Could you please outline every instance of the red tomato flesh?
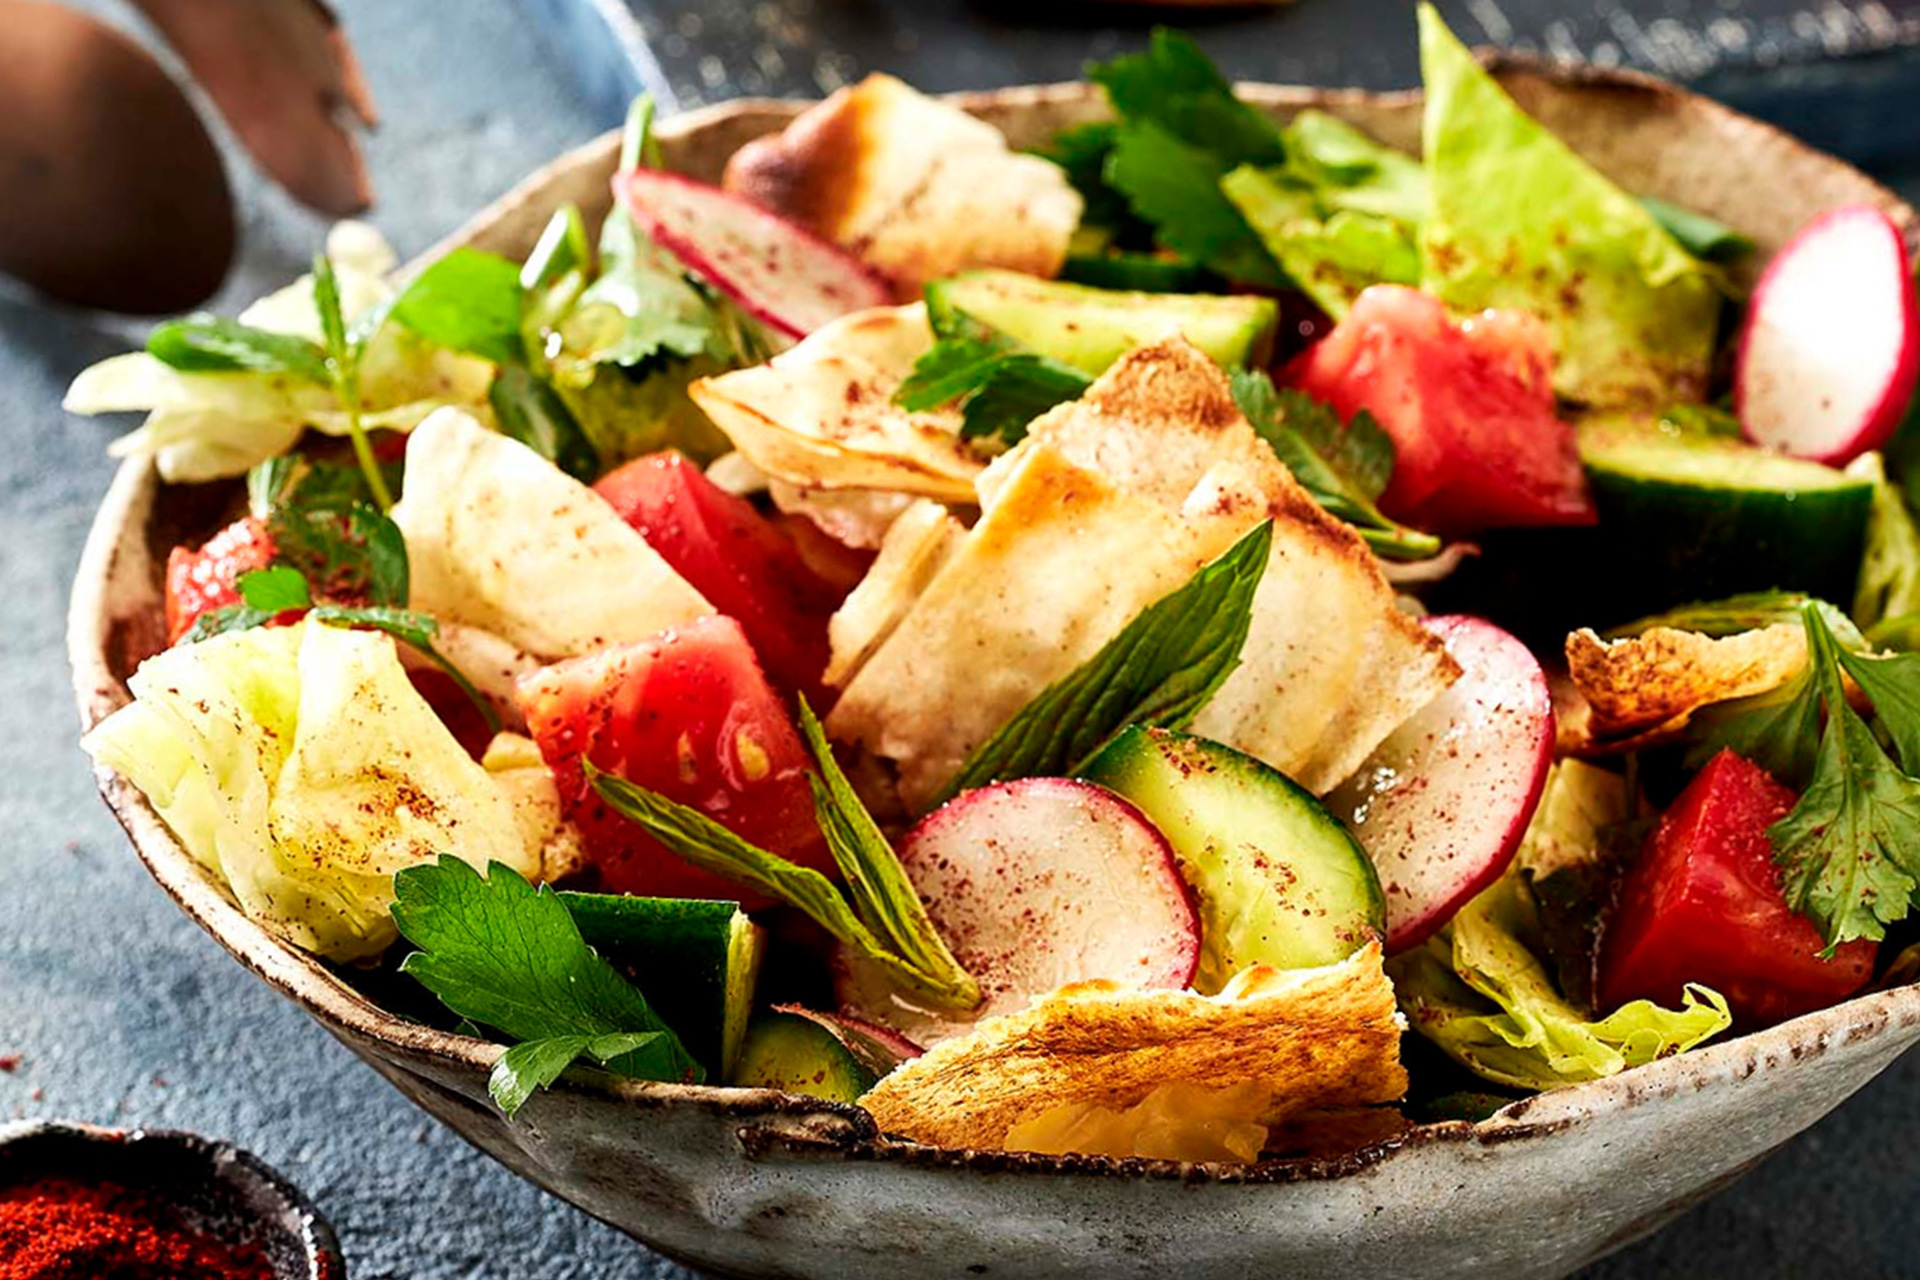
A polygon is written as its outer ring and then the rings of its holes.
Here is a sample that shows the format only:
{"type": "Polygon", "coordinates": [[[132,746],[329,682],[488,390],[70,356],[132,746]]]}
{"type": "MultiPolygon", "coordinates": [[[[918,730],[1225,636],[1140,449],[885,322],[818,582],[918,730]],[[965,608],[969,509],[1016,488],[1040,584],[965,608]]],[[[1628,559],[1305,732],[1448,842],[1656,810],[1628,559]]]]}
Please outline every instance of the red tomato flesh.
{"type": "Polygon", "coordinates": [[[613,891],[652,896],[738,899],[751,908],[768,901],[682,861],[637,826],[609,809],[585,780],[580,760],[703,812],[751,843],[828,874],[835,870],[813,812],[808,775],[809,757],[783,702],[764,677],[741,626],[730,618],[713,615],[643,641],[607,649],[544,668],[522,679],[517,693],[531,732],[556,779],[563,808],[582,833],[585,849],[613,891]]]}
{"type": "Polygon", "coordinates": [[[1786,905],[1766,829],[1795,806],[1795,793],[1731,750],[1723,750],[1696,776],[1662,818],[1624,881],[1620,902],[1601,942],[1597,992],[1604,1013],[1638,997],[1677,1006],[1685,983],[1701,983],[1724,995],[1740,1027],[1753,1030],[1834,1004],[1860,990],[1871,976],[1878,944],[1860,939],[1841,946],[1829,960],[1819,958],[1825,944],[1815,924],[1786,905]]]}
{"type": "Polygon", "coordinates": [[[1411,525],[1442,532],[1463,533],[1489,528],[1592,524],[1597,518],[1570,426],[1556,417],[1548,332],[1537,319],[1521,311],[1489,311],[1455,325],[1439,300],[1408,287],[1379,284],[1364,291],[1333,332],[1287,364],[1280,380],[1328,403],[1346,421],[1365,408],[1379,423],[1396,445],[1396,465],[1379,505],[1385,513],[1411,525]]]}
{"type": "Polygon", "coordinates": [[[594,487],[675,570],[722,613],[738,621],[770,675],[783,686],[817,697],[828,656],[827,621],[842,597],[809,568],[793,544],[747,500],[716,487],[690,460],[672,450],[637,458],[603,477],[594,487]]]}
{"type": "Polygon", "coordinates": [[[275,553],[274,543],[261,521],[248,516],[226,527],[196,551],[179,545],[170,552],[165,575],[165,613],[170,644],[180,640],[203,613],[242,603],[235,584],[241,575],[270,566],[275,553]]]}

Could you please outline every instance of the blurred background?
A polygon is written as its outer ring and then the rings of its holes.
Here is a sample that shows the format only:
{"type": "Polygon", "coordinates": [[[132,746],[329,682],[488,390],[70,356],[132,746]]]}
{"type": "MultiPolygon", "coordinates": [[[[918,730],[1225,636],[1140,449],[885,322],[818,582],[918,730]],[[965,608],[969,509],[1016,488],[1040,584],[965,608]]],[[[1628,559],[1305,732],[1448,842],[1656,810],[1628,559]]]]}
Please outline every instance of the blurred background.
{"type": "MultiPolygon", "coordinates": [[[[149,322],[95,308],[154,313],[207,303],[226,314],[304,269],[333,217],[362,209],[406,257],[424,249],[541,162],[613,125],[640,89],[676,110],[750,93],[813,97],[879,68],[934,90],[1073,78],[1085,61],[1142,45],[1153,22],[1185,26],[1237,77],[1389,89],[1417,80],[1411,0],[1309,0],[1226,9],[991,0],[362,0],[0,0],[0,274],[0,369],[0,689],[0,1033],[0,1120],[60,1115],[107,1123],[185,1126],[241,1141],[307,1187],[342,1230],[356,1280],[610,1280],[686,1274],[507,1174],[425,1119],[295,1009],[232,963],[151,884],[98,801],[75,740],[62,646],[64,599],[87,523],[112,470],[103,448],[123,424],[65,418],[57,401],[78,368],[139,341],[149,322]]],[[[1466,39],[1678,78],[1862,164],[1914,197],[1920,184],[1920,0],[1441,0],[1442,13],[1466,39]]],[[[1909,1059],[1748,1179],[1657,1237],[1591,1270],[1585,1280],[1916,1275],[1907,1227],[1920,1205],[1920,1149],[1903,1140],[1920,1118],[1920,1063],[1909,1059]]]]}

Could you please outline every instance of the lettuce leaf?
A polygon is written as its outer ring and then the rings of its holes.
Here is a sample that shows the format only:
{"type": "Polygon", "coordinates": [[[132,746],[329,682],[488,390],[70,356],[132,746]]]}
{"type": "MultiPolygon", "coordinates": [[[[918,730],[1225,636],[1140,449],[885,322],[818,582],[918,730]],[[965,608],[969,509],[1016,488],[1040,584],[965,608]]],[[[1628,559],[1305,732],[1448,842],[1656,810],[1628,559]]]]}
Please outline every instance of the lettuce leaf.
{"type": "MultiPolygon", "coordinates": [[[[288,451],[306,427],[341,436],[349,432],[348,416],[329,388],[287,372],[201,373],[180,371],[143,352],[113,357],[82,371],[69,389],[63,407],[80,415],[147,410],[148,418],[138,430],[115,441],[109,452],[118,457],[152,456],[167,482],[195,482],[240,475],[258,463],[288,451]]],[[[436,408],[449,404],[473,406],[484,404],[493,367],[482,360],[434,347],[399,325],[386,325],[369,341],[360,366],[361,422],[369,429],[409,430],[436,408]]],[[[328,237],[328,254],[338,276],[343,314],[349,322],[390,303],[395,293],[385,277],[394,261],[392,252],[370,227],[342,222],[328,237]]],[[[254,303],[238,317],[242,324],[321,342],[323,337],[310,275],[254,303]]]]}
{"type": "Polygon", "coordinates": [[[1220,191],[1238,210],[1293,282],[1336,321],[1345,317],[1355,296],[1377,282],[1418,285],[1422,267],[1414,230],[1393,218],[1338,207],[1330,212],[1314,191],[1281,173],[1244,166],[1221,178],[1220,191]]]}
{"type": "Polygon", "coordinates": [[[1495,306],[1529,309],[1547,323],[1555,338],[1554,389],[1565,398],[1593,406],[1657,405],[1703,399],[1721,306],[1715,271],[1689,256],[1655,216],[1521,110],[1446,26],[1430,3],[1421,5],[1419,18],[1426,97],[1424,132],[1431,207],[1422,229],[1423,287],[1463,314],[1495,306]]]}
{"type": "Polygon", "coordinates": [[[1543,1089],[1602,1078],[1694,1047],[1732,1024],[1724,998],[1704,987],[1688,986],[1681,1010],[1666,1009],[1645,1000],[1631,1002],[1603,1018],[1595,1018],[1563,996],[1529,940],[1539,934],[1538,906],[1521,875],[1511,872],[1463,908],[1447,929],[1414,951],[1395,958],[1389,965],[1402,1008],[1413,1028],[1469,1070],[1490,1081],[1511,1087],[1543,1089]]]}
{"type": "Polygon", "coordinates": [[[389,913],[394,873],[449,852],[481,868],[496,860],[532,875],[540,870],[539,848],[530,847],[509,798],[456,741],[410,683],[389,636],[304,623],[225,634],[165,651],[143,664],[130,681],[135,700],[98,725],[82,743],[97,762],[118,771],[145,795],[188,852],[221,880],[247,915],[281,939],[326,958],[347,961],[378,955],[397,935],[389,913]]]}

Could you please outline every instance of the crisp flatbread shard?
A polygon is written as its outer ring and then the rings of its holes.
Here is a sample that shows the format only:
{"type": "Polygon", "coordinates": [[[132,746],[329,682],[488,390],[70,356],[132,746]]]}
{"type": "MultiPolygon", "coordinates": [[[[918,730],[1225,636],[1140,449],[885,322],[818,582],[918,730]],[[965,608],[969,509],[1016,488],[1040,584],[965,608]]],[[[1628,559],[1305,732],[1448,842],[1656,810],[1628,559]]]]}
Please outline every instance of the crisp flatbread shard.
{"type": "Polygon", "coordinates": [[[846,685],[874,652],[889,638],[910,609],[966,539],[966,528],[937,502],[921,499],[901,513],[888,529],[872,566],[831,618],[829,627],[830,661],[823,679],[836,687],[846,685]]]}
{"type": "Polygon", "coordinates": [[[1252,1082],[1267,1092],[1259,1121],[1273,1126],[1306,1112],[1334,1111],[1391,1102],[1403,1096],[1408,1082],[1397,1053],[1403,1028],[1378,944],[1370,944],[1338,965],[1284,972],[1259,964],[1241,972],[1216,996],[1132,989],[1103,981],[1074,984],[1052,992],[1023,1012],[991,1019],[898,1068],[860,1100],[882,1129],[931,1145],[999,1150],[1016,1124],[1055,1108],[1082,1102],[1120,1110],[1135,1105],[1161,1085],[1182,1081],[1216,1088],[1252,1082]]]}
{"type": "MultiPolygon", "coordinates": [[[[853,674],[827,721],[829,734],[897,762],[902,800],[923,811],[972,751],[1045,687],[1085,662],[1146,606],[1177,588],[1257,521],[1259,512],[1251,506],[1191,519],[1117,487],[1097,472],[1073,465],[1054,449],[1035,445],[1008,456],[994,498],[979,522],[945,558],[923,591],[853,674]]],[[[862,651],[848,638],[841,653],[862,651]]]]}
{"type": "Polygon", "coordinates": [[[548,660],[584,654],[609,645],[638,640],[714,612],[711,605],[593,490],[568,476],[526,446],[487,428],[455,408],[438,409],[415,430],[408,442],[403,496],[391,511],[406,543],[410,565],[410,605],[438,619],[485,630],[527,653],[548,660]]]}
{"type": "Polygon", "coordinates": [[[911,297],[927,282],[973,267],[1003,267],[1049,278],[1059,272],[1084,204],[1056,164],[1012,151],[997,128],[883,74],[874,74],[803,113],[781,133],[747,143],[731,158],[724,176],[725,188],[810,227],[889,276],[911,297]]]}
{"type": "Polygon", "coordinates": [[[1182,338],[1130,352],[1078,400],[1057,407],[1030,425],[1028,439],[985,471],[978,483],[984,516],[886,638],[855,671],[828,724],[830,731],[898,764],[904,802],[917,808],[933,798],[974,749],[1041,691],[1082,664],[1142,610],[1174,589],[1264,517],[1275,520],[1272,557],[1258,592],[1241,664],[1195,721],[1194,730],[1256,756],[1316,791],[1325,791],[1353,770],[1389,732],[1459,676],[1441,644],[1400,611],[1376,561],[1355,532],[1319,509],[1240,413],[1219,367],[1182,338]]]}
{"type": "Polygon", "coordinates": [[[985,460],[960,437],[961,414],[953,407],[911,413],[894,404],[891,398],[933,341],[924,304],[860,311],[830,322],[769,362],[693,382],[688,393],[750,463],[770,477],[804,489],[889,491],[960,503],[973,502],[973,482],[985,460]]]}
{"type": "Polygon", "coordinates": [[[1605,641],[1588,628],[1570,633],[1564,646],[1571,680],[1590,708],[1590,734],[1596,739],[1681,728],[1696,709],[1713,703],[1767,692],[1792,680],[1807,664],[1805,629],[1794,621],[1718,638],[1672,628],[1655,628],[1633,638],[1605,641]]]}

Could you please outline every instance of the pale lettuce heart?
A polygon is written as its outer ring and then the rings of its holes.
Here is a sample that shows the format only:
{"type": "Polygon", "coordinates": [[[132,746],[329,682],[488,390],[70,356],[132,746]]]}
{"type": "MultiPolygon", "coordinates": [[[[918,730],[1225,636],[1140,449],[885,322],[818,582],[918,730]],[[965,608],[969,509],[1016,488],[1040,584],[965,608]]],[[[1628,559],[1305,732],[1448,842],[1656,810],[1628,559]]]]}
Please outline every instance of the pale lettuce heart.
{"type": "Polygon", "coordinates": [[[483,629],[540,658],[559,659],[645,638],[715,611],[603,498],[522,444],[489,430],[458,410],[446,409],[420,425],[408,443],[403,496],[391,511],[409,550],[411,606],[440,620],[483,629]]]}
{"type": "Polygon", "coordinates": [[[1423,130],[1431,207],[1421,229],[1422,287],[1462,314],[1493,308],[1523,308],[1547,323],[1555,343],[1554,388],[1563,398],[1596,407],[1696,402],[1705,392],[1722,301],[1717,274],[1691,256],[1647,209],[1523,111],[1448,28],[1429,3],[1419,9],[1426,101],[1423,130]]]}
{"type": "Polygon", "coordinates": [[[325,958],[348,961],[376,956],[398,936],[389,915],[393,873],[450,853],[482,868],[495,860],[538,878],[541,849],[530,845],[512,799],[460,746],[408,680],[391,637],[304,623],[227,634],[171,649],[143,663],[130,682],[135,700],[93,729],[83,744],[97,762],[121,773],[147,797],[187,851],[224,881],[243,910],[272,934],[325,958]]]}
{"type": "MultiPolygon", "coordinates": [[[[141,428],[114,442],[110,452],[117,457],[153,456],[163,479],[172,482],[197,482],[242,474],[257,463],[287,451],[307,427],[340,436],[348,431],[347,416],[329,389],[283,373],[182,373],[141,352],[109,358],[80,372],[69,389],[63,407],[83,415],[144,410],[150,414],[141,428]]],[[[446,405],[484,406],[493,368],[486,361],[432,347],[398,325],[388,324],[369,342],[361,363],[362,422],[368,427],[407,431],[437,408],[446,405]]],[[[386,275],[395,258],[378,233],[360,223],[341,223],[328,238],[328,252],[340,281],[343,313],[348,320],[394,296],[386,275]]],[[[252,304],[239,318],[250,326],[321,340],[310,274],[252,304]]]]}

